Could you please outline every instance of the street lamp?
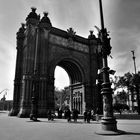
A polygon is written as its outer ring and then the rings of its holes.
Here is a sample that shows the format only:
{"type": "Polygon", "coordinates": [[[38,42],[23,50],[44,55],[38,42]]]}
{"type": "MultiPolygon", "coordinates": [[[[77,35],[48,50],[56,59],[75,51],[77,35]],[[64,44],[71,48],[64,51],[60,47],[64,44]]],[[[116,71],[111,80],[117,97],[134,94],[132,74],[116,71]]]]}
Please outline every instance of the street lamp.
{"type": "Polygon", "coordinates": [[[108,66],[108,62],[107,58],[110,54],[111,52],[110,39],[112,39],[108,37],[109,35],[106,28],[104,28],[104,22],[102,6],[102,0],[99,0],[100,13],[101,23],[101,29],[99,33],[99,38],[101,47],[102,61],[102,70],[103,80],[101,92],[103,99],[103,116],[101,120],[101,130],[95,133],[105,135],[115,135],[120,134],[120,131],[117,130],[117,122],[113,114],[113,107],[112,103],[113,101],[112,96],[113,92],[111,88],[111,85],[109,77],[110,72],[110,68],[108,66]]]}
{"type": "Polygon", "coordinates": [[[135,60],[136,56],[135,58],[135,54],[134,50],[131,51],[133,56],[132,58],[134,62],[134,67],[135,73],[136,75],[136,64],[135,60]]]}
{"type": "MultiPolygon", "coordinates": [[[[136,62],[135,62],[135,59],[136,57],[135,57],[135,53],[134,50],[131,51],[133,56],[132,58],[134,62],[134,70],[135,70],[135,74],[133,75],[133,80],[135,84],[135,88],[136,88],[136,94],[137,94],[138,114],[140,115],[139,82],[140,80],[139,74],[137,73],[137,71],[136,71],[136,62]]],[[[134,99],[132,98],[132,99],[134,99]]],[[[132,96],[133,97],[133,96],[132,96]]]]}
{"type": "MultiPolygon", "coordinates": [[[[135,57],[136,59],[135,55],[135,51],[134,50],[130,51],[132,52],[132,58],[134,62],[134,66],[135,76],[136,74],[136,66],[135,57]]],[[[131,95],[132,107],[132,111],[134,111],[134,95],[133,91],[131,91],[131,95]]],[[[137,86],[136,85],[136,87],[137,87],[137,86]]],[[[138,96],[139,96],[139,95],[138,94],[138,96]]]]}

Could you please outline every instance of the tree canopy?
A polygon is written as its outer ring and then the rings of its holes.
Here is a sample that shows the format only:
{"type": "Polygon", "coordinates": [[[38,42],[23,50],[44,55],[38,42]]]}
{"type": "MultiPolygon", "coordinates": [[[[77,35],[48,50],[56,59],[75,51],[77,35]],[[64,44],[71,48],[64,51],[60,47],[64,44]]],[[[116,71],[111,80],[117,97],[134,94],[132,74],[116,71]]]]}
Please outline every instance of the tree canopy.
{"type": "Polygon", "coordinates": [[[140,115],[140,101],[139,96],[140,80],[140,72],[139,72],[135,74],[132,73],[132,74],[129,72],[128,72],[126,73],[122,76],[116,76],[113,81],[114,86],[114,90],[116,90],[120,88],[122,88],[122,91],[117,92],[117,93],[114,98],[115,98],[116,102],[117,102],[121,103],[126,104],[128,98],[129,101],[129,95],[130,93],[132,97],[132,93],[133,95],[135,90],[136,94],[138,107],[138,110],[137,110],[140,115]],[[126,91],[123,89],[127,89],[126,91]]]}

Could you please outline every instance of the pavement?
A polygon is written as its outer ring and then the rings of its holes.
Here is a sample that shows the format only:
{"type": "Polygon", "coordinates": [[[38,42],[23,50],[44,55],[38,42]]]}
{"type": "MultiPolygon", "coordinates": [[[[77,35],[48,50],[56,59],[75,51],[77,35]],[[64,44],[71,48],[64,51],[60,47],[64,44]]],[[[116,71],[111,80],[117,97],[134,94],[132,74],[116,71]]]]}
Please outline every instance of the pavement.
{"type": "Polygon", "coordinates": [[[69,123],[64,119],[56,119],[53,121],[48,121],[47,118],[39,118],[38,122],[29,121],[31,120],[28,118],[9,117],[7,112],[0,112],[0,140],[139,140],[140,138],[140,120],[136,119],[117,119],[117,128],[120,130],[125,131],[125,134],[119,135],[99,135],[95,133],[99,130],[101,126],[100,122],[93,121],[89,124],[83,122],[83,119],[78,119],[78,122],[76,123],[73,122],[69,123]]]}

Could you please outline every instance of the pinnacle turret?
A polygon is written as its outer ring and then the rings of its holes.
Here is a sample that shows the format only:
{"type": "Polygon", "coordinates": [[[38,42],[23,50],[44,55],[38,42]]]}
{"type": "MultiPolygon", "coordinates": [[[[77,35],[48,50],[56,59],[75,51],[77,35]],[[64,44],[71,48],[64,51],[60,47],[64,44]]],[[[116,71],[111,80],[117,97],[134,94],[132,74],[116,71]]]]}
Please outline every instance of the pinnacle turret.
{"type": "Polygon", "coordinates": [[[39,17],[36,13],[36,8],[34,7],[31,8],[32,10],[27,17],[26,20],[27,22],[27,20],[32,18],[33,19],[38,19],[39,17]]]}
{"type": "Polygon", "coordinates": [[[44,16],[42,18],[40,22],[42,23],[46,23],[52,26],[50,19],[48,17],[48,12],[44,12],[44,16]]]}

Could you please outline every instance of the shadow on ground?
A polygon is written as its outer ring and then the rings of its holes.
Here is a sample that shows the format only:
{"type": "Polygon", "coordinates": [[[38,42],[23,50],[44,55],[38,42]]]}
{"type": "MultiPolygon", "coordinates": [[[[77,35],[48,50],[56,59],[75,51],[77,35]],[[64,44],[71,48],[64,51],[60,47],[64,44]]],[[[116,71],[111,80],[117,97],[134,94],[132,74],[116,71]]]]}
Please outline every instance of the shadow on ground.
{"type": "Polygon", "coordinates": [[[124,132],[123,136],[124,135],[140,135],[140,133],[132,132],[124,132]]]}
{"type": "Polygon", "coordinates": [[[31,123],[31,122],[35,122],[48,123],[61,123],[74,124],[100,124],[100,122],[92,121],[89,123],[85,123],[84,121],[80,121],[78,120],[77,122],[71,121],[72,122],[67,122],[67,120],[64,121],[63,119],[63,121],[59,120],[47,121],[49,120],[39,120],[35,121],[29,120],[30,121],[25,121],[31,123]]]}
{"type": "Polygon", "coordinates": [[[0,113],[7,114],[9,112],[5,111],[0,111],[0,113]]]}

